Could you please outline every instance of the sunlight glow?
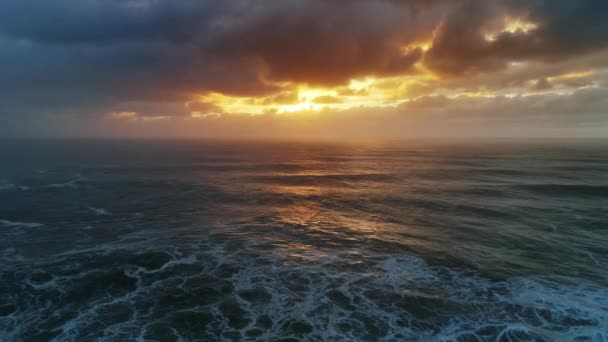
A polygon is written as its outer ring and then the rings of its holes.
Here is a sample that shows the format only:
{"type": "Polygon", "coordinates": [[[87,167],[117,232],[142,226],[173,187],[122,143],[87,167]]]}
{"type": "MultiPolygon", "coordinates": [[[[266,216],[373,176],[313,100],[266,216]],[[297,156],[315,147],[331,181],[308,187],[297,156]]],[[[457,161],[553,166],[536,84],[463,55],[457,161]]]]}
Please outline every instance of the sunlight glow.
{"type": "MultiPolygon", "coordinates": [[[[233,96],[217,93],[212,93],[200,96],[195,101],[210,104],[225,113],[233,113],[257,115],[268,114],[284,114],[321,112],[325,110],[345,110],[358,107],[378,107],[395,106],[411,98],[418,96],[428,88],[427,84],[436,80],[436,76],[421,68],[417,74],[386,77],[379,78],[371,77],[350,80],[347,85],[328,88],[313,87],[305,85],[287,84],[281,85],[282,90],[276,93],[257,97],[243,97],[233,96]]],[[[193,112],[190,114],[194,118],[206,117],[210,114],[218,115],[218,113],[193,112]]]]}
{"type": "Polygon", "coordinates": [[[588,70],[584,71],[572,72],[569,73],[556,76],[546,78],[550,81],[555,81],[568,80],[575,79],[584,78],[592,76],[596,74],[596,71],[592,70],[588,70]]]}
{"type": "Polygon", "coordinates": [[[503,27],[495,31],[489,32],[485,34],[485,39],[490,42],[496,41],[500,35],[505,34],[527,34],[532,31],[538,28],[537,24],[526,20],[522,18],[512,18],[508,17],[505,18],[503,27]]]}

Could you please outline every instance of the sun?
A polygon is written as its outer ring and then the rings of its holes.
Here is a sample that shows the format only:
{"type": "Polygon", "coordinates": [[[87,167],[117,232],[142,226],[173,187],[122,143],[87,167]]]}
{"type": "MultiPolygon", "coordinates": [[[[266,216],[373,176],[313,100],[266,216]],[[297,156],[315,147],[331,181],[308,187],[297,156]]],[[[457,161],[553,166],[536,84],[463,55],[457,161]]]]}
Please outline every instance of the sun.
{"type": "Polygon", "coordinates": [[[278,92],[262,96],[235,96],[218,93],[212,93],[199,96],[191,102],[207,104],[203,107],[217,108],[221,110],[212,114],[231,113],[256,115],[269,114],[275,114],[320,113],[328,110],[341,111],[353,108],[395,106],[409,98],[412,88],[419,86],[424,86],[425,82],[434,79],[432,74],[425,73],[415,75],[382,77],[383,78],[369,77],[349,80],[346,84],[332,87],[316,87],[304,84],[283,84],[278,92]]]}
{"type": "Polygon", "coordinates": [[[277,106],[277,113],[289,113],[309,111],[318,111],[322,109],[323,105],[315,102],[316,99],[328,96],[335,96],[337,92],[330,90],[318,89],[314,89],[302,87],[298,91],[298,103],[294,104],[282,105],[277,106]]]}
{"type": "Polygon", "coordinates": [[[506,17],[501,28],[495,31],[491,32],[487,32],[485,35],[485,39],[490,42],[496,41],[501,34],[527,34],[537,29],[538,28],[538,24],[529,21],[522,18],[512,17],[506,17]]]}

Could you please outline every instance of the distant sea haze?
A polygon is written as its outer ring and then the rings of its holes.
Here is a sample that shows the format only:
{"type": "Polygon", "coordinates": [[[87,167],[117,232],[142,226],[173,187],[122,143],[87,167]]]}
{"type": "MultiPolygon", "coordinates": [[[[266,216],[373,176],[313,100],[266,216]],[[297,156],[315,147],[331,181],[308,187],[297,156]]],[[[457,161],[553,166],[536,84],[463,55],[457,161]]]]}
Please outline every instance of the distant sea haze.
{"type": "Polygon", "coordinates": [[[86,141],[4,141],[0,146],[0,341],[191,341],[195,340],[346,341],[608,341],[608,145],[601,142],[543,143],[375,143],[347,144],[184,141],[86,141]]]}

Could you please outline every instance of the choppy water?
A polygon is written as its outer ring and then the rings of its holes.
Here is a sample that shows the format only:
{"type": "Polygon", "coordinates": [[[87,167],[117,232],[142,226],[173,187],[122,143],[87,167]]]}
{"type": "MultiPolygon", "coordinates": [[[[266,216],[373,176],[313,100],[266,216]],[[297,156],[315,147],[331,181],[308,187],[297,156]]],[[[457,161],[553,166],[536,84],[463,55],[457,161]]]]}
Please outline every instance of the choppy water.
{"type": "Polygon", "coordinates": [[[437,144],[413,143],[354,145],[182,142],[4,142],[0,146],[0,340],[9,341],[236,340],[302,340],[325,341],[352,340],[492,341],[549,340],[608,341],[608,147],[604,145],[569,144],[437,144]]]}

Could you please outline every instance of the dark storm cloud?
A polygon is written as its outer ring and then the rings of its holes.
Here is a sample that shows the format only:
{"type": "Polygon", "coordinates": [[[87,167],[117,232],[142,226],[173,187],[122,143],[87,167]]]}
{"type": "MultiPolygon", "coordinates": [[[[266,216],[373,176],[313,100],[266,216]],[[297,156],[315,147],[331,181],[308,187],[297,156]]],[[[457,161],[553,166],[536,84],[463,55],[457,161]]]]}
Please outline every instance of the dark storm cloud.
{"type": "Polygon", "coordinates": [[[57,0],[51,1],[17,0],[0,0],[0,89],[1,115],[5,116],[38,110],[47,113],[72,111],[86,113],[100,112],[121,102],[170,100],[181,101],[208,92],[250,96],[276,93],[280,90],[268,81],[307,82],[317,84],[338,84],[356,76],[376,74],[381,75],[408,72],[421,57],[419,49],[401,54],[400,45],[430,31],[442,13],[432,6],[400,1],[370,1],[292,0],[287,1],[207,0],[57,0]]]}
{"type": "Polygon", "coordinates": [[[235,13],[241,20],[231,20],[231,25],[216,27],[208,49],[228,59],[238,56],[248,56],[259,59],[265,67],[265,76],[272,80],[291,81],[325,85],[341,84],[353,78],[368,75],[390,75],[408,73],[421,56],[419,49],[403,53],[401,47],[430,33],[443,12],[437,11],[421,10],[393,1],[300,1],[250,2],[235,13]]]}
{"type": "Polygon", "coordinates": [[[180,41],[191,40],[197,32],[209,22],[209,18],[222,2],[202,0],[163,1],[149,0],[53,0],[49,1],[27,0],[2,0],[0,4],[0,31],[6,34],[39,42],[67,44],[90,43],[111,43],[119,41],[133,41],[166,39],[180,41]]]}
{"type": "Polygon", "coordinates": [[[59,0],[42,2],[31,0],[1,0],[0,5],[0,33],[9,39],[34,44],[35,48],[3,46],[1,51],[24,50],[25,59],[6,64],[22,84],[44,86],[44,79],[52,79],[59,84],[113,78],[121,84],[141,81],[147,87],[171,88],[182,92],[211,90],[221,92],[250,93],[260,86],[260,92],[273,90],[262,86],[261,80],[302,82],[316,84],[341,84],[353,78],[371,75],[382,76],[408,73],[423,55],[417,48],[404,53],[402,48],[413,41],[430,38],[433,31],[442,23],[433,48],[426,57],[426,63],[435,70],[456,74],[471,68],[482,70],[502,67],[507,61],[531,58],[558,59],[601,48],[608,42],[607,2],[590,0],[571,1],[459,0],[451,1],[383,0],[379,1],[295,0],[282,1],[156,0],[59,0]],[[483,30],[504,15],[521,15],[540,25],[532,34],[503,33],[493,43],[485,40],[483,30]]]}
{"type": "Polygon", "coordinates": [[[490,71],[503,68],[511,61],[541,60],[553,62],[603,49],[608,45],[608,23],[605,19],[608,15],[608,2],[595,0],[538,0],[526,1],[505,0],[501,1],[463,1],[462,5],[447,15],[440,28],[433,47],[426,57],[425,63],[433,69],[446,74],[458,74],[468,71],[490,71]],[[517,17],[536,24],[537,28],[527,32],[521,31],[500,33],[491,41],[486,38],[487,31],[498,25],[498,21],[506,16],[517,17]]]}

